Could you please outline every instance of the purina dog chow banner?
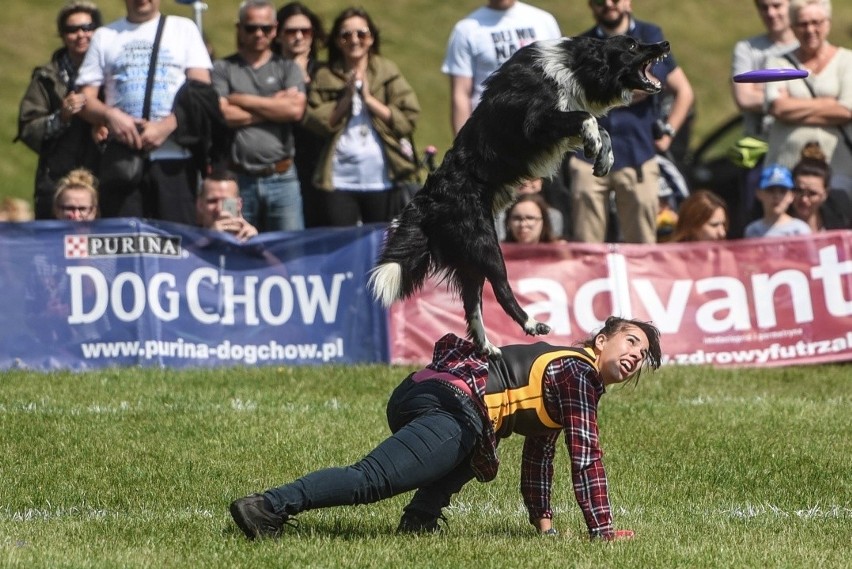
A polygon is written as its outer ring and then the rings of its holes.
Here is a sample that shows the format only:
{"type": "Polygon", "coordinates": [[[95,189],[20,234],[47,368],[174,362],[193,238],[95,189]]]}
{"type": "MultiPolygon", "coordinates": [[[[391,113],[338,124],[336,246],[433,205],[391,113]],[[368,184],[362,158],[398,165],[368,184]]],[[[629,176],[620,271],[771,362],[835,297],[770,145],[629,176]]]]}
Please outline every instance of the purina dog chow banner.
{"type": "MultiPolygon", "coordinates": [[[[664,362],[675,364],[702,364],[728,366],[772,366],[852,360],[852,231],[838,231],[803,237],[686,244],[642,245],[590,245],[571,243],[548,245],[504,245],[503,250],[512,287],[529,316],[552,326],[552,334],[535,339],[527,336],[498,306],[487,283],[483,311],[490,340],[497,345],[541,340],[556,344],[571,344],[588,336],[610,314],[653,321],[661,330],[664,362]]],[[[430,360],[434,340],[447,331],[464,334],[465,327],[460,303],[441,284],[432,283],[420,294],[390,309],[391,362],[396,363],[421,363],[430,360]]]]}
{"type": "Polygon", "coordinates": [[[383,227],[263,234],[242,245],[226,235],[176,224],[112,218],[91,223],[53,222],[0,225],[0,368],[56,369],[84,369],[129,365],[174,367],[240,365],[287,365],[325,363],[383,362],[388,360],[386,314],[366,293],[366,279],[384,235],[383,227]]]}

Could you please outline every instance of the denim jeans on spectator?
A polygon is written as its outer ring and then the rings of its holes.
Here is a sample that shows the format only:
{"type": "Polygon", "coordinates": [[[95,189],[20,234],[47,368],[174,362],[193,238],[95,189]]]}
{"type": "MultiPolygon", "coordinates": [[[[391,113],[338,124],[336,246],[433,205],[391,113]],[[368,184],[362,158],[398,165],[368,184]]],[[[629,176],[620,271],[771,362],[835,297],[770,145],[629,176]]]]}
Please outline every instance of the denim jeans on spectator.
{"type": "Polygon", "coordinates": [[[412,503],[406,509],[415,509],[437,516],[464,484],[474,477],[469,465],[470,454],[482,431],[482,422],[471,399],[436,381],[412,382],[408,377],[393,393],[387,406],[388,422],[394,434],[380,444],[364,458],[351,466],[325,469],[308,474],[291,483],[268,490],[264,494],[271,502],[276,512],[292,515],[308,510],[333,506],[367,504],[419,488],[412,503]]]}
{"type": "Polygon", "coordinates": [[[287,172],[263,177],[257,177],[240,174],[238,180],[242,202],[242,216],[260,231],[296,231],[304,229],[304,222],[300,187],[295,167],[291,167],[287,172]]]}

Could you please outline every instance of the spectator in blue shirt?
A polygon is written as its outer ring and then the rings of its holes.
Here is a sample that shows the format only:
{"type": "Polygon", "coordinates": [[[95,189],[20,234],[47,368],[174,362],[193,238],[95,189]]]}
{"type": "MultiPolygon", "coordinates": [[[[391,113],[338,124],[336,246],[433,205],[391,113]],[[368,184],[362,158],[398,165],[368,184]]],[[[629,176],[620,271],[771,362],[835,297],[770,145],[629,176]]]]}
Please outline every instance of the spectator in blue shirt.
{"type": "MultiPolygon", "coordinates": [[[[609,227],[610,195],[614,195],[621,241],[632,243],[652,243],[656,241],[656,220],[659,206],[660,172],[655,156],[669,150],[677,130],[684,125],[694,100],[693,89],[672,55],[652,68],[652,74],[663,83],[665,90],[673,96],[670,112],[664,119],[659,111],[658,97],[635,93],[633,103],[627,107],[614,109],[598,122],[611,134],[615,162],[609,174],[601,179],[593,176],[591,163],[578,154],[571,159],[570,168],[572,195],[573,236],[576,241],[598,243],[616,239],[616,232],[609,227]]],[[[626,34],[644,43],[655,43],[665,40],[659,26],[632,18],[630,0],[588,0],[597,25],[582,35],[601,39],[626,34]]]]}

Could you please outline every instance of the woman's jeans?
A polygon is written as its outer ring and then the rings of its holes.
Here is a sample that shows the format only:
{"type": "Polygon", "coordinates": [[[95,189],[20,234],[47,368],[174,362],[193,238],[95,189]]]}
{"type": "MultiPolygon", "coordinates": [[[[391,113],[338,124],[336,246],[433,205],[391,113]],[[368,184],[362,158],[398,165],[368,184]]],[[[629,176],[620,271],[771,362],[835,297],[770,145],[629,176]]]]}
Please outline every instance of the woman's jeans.
{"type": "Polygon", "coordinates": [[[306,510],[335,506],[372,503],[410,490],[419,489],[406,509],[437,517],[441,515],[441,509],[449,504],[452,495],[474,476],[469,464],[471,451],[482,433],[482,423],[473,401],[467,396],[437,381],[412,382],[409,376],[395,389],[387,405],[388,422],[393,435],[381,443],[363,459],[351,466],[318,470],[293,482],[264,492],[277,512],[293,515],[306,510]]]}

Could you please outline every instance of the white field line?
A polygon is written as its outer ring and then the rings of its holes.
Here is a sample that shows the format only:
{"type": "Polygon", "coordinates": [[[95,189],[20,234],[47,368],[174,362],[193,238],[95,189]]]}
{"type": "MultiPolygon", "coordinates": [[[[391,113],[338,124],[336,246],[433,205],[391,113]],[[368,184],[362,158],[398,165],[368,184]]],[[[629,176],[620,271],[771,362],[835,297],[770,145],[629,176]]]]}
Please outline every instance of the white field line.
{"type": "MultiPolygon", "coordinates": [[[[42,508],[29,508],[22,510],[13,510],[7,507],[0,507],[0,520],[20,523],[52,521],[66,519],[78,519],[94,521],[108,519],[132,519],[141,520],[164,519],[164,512],[160,510],[140,509],[117,511],[86,506],[53,507],[49,506],[42,508]]],[[[817,505],[799,509],[786,509],[770,504],[744,504],[707,512],[709,517],[721,516],[737,519],[774,518],[797,518],[803,520],[820,520],[824,519],[841,520],[852,519],[852,507],[837,505],[817,505]]],[[[465,517],[472,514],[481,515],[525,518],[526,510],[521,503],[472,502],[460,501],[445,509],[452,517],[465,517]]],[[[201,508],[182,508],[165,513],[165,517],[178,520],[193,519],[211,519],[220,516],[222,512],[201,508]]],[[[615,508],[613,513],[619,518],[630,517],[642,517],[644,508],[640,508],[633,511],[623,508],[615,508]]],[[[553,509],[556,515],[570,513],[576,506],[572,504],[553,509]]],[[[361,514],[371,517],[384,515],[366,508],[361,514]]]]}
{"type": "Polygon", "coordinates": [[[720,512],[723,514],[736,519],[750,519],[762,517],[781,518],[797,517],[801,519],[852,519],[852,507],[836,505],[816,505],[794,510],[786,510],[771,504],[743,504],[745,505],[733,506],[720,512]]]}
{"type": "MultiPolygon", "coordinates": [[[[257,401],[232,398],[226,402],[203,405],[178,403],[154,404],[149,401],[139,401],[135,402],[121,401],[116,404],[93,403],[85,406],[65,406],[46,400],[7,404],[0,403],[0,414],[17,414],[53,416],[117,415],[135,412],[146,412],[163,411],[183,413],[200,413],[233,411],[238,412],[254,412],[259,410],[260,405],[257,401]]],[[[307,404],[300,404],[289,402],[276,406],[275,409],[291,414],[314,414],[320,411],[346,411],[352,409],[351,405],[337,398],[320,402],[307,404]]]]}
{"type": "Polygon", "coordinates": [[[145,509],[141,510],[114,511],[86,506],[72,506],[68,507],[29,508],[19,511],[15,511],[8,508],[0,508],[0,520],[16,522],[39,522],[66,519],[100,520],[107,519],[140,519],[145,520],[169,518],[181,520],[200,518],[208,519],[221,515],[221,512],[198,508],[189,508],[174,510],[164,515],[163,511],[157,511],[145,509]]]}

